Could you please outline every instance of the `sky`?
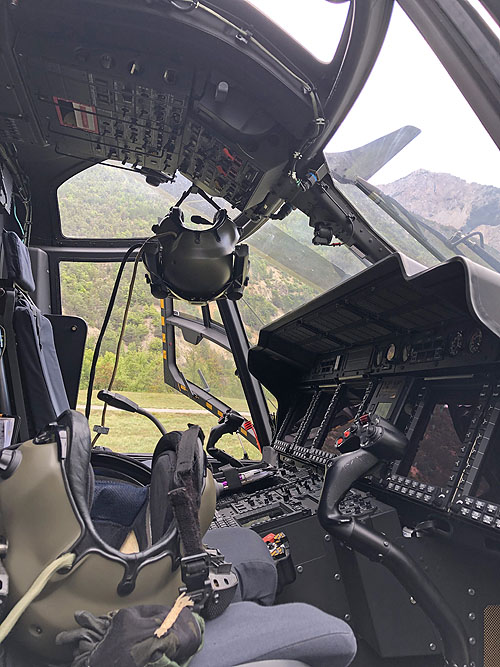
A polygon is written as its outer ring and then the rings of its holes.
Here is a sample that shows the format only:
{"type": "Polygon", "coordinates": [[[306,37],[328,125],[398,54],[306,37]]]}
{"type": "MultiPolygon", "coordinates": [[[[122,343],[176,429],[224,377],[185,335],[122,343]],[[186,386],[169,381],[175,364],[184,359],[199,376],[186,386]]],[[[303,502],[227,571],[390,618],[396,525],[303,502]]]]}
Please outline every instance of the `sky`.
{"type": "MultiPolygon", "coordinates": [[[[371,179],[376,184],[388,183],[419,169],[453,174],[468,181],[500,187],[500,152],[448,74],[423,38],[399,6],[395,5],[388,33],[379,57],[368,81],[348,116],[326,148],[328,152],[344,151],[363,145],[405,125],[415,125],[422,133],[371,179]]],[[[253,4],[265,13],[322,61],[329,62],[334,54],[347,14],[348,3],[334,4],[321,0],[250,0],[253,4]]],[[[498,26],[487,16],[488,22],[500,36],[498,26]]],[[[477,0],[472,0],[473,6],[481,8],[477,0]]]]}

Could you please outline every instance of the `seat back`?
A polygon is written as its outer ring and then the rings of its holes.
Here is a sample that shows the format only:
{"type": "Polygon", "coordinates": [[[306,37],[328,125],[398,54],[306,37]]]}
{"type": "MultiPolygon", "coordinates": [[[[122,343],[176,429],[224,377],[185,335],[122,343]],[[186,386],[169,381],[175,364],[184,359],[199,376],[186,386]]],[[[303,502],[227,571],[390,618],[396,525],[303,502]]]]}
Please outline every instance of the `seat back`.
{"type": "Polygon", "coordinates": [[[32,437],[48,423],[55,420],[61,414],[70,408],[57,356],[51,323],[25,295],[19,292],[16,296],[14,305],[13,324],[17,345],[17,353],[29,431],[29,436],[32,437]]]}
{"type": "MultiPolygon", "coordinates": [[[[75,405],[70,405],[54,339],[53,327],[49,318],[44,315],[30,297],[35,288],[29,251],[14,232],[4,231],[2,237],[7,278],[5,288],[2,324],[6,330],[8,367],[14,395],[12,408],[21,418],[21,439],[31,438],[48,423],[57,419],[59,415],[75,405]]],[[[86,326],[84,322],[78,318],[79,328],[79,349],[73,348],[76,367],[83,356],[86,326]]],[[[77,318],[70,318],[73,329],[77,330],[77,325],[72,321],[77,318]]]]}

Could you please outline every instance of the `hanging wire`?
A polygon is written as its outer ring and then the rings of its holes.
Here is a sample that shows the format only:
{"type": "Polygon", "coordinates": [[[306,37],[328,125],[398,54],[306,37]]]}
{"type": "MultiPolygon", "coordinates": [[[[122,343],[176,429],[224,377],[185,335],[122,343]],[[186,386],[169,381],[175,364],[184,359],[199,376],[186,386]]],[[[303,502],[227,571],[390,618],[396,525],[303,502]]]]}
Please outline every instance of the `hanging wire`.
{"type": "Polygon", "coordinates": [[[91,404],[96,368],[102,343],[107,327],[111,317],[120,284],[125,267],[132,253],[143,244],[137,243],[128,248],[122,259],[116,276],[115,281],[103,322],[94,350],[89,377],[89,383],[87,393],[85,413],[86,418],[89,419],[91,410],[91,404]]]}
{"type": "Polygon", "coordinates": [[[248,460],[249,458],[248,452],[244,446],[242,439],[240,436],[239,432],[236,433],[236,434],[243,453],[243,458],[244,460],[248,460]]]}
{"type": "MultiPolygon", "coordinates": [[[[121,327],[115,354],[115,360],[110,380],[108,386],[108,391],[111,391],[117,374],[121,351],[132,298],[136,280],[139,263],[142,257],[143,252],[146,246],[150,241],[168,236],[172,232],[152,235],[141,244],[134,261],[132,274],[129,286],[127,299],[123,315],[121,327]]],[[[100,427],[101,430],[97,432],[92,442],[92,447],[95,445],[101,434],[106,432],[105,420],[106,421],[107,404],[105,403],[102,411],[100,427]]],[[[89,393],[87,399],[87,406],[88,408],[89,393]]],[[[114,286],[117,288],[116,281],[114,286]]]]}
{"type": "MultiPolygon", "coordinates": [[[[129,285],[129,289],[126,303],[123,315],[121,327],[115,354],[115,360],[110,380],[108,386],[108,391],[111,391],[115,380],[118,368],[125,330],[133,294],[137,274],[138,266],[144,248],[147,242],[155,237],[150,237],[141,246],[134,261],[133,269],[131,279],[129,285]]],[[[92,447],[95,445],[102,432],[104,432],[105,426],[107,407],[106,402],[103,407],[100,426],[102,430],[101,432],[97,432],[92,442],[92,447]]]]}
{"type": "Polygon", "coordinates": [[[16,221],[20,229],[22,235],[23,241],[25,234],[25,230],[19,219],[17,215],[16,204],[15,199],[13,199],[13,214],[16,221]]]}

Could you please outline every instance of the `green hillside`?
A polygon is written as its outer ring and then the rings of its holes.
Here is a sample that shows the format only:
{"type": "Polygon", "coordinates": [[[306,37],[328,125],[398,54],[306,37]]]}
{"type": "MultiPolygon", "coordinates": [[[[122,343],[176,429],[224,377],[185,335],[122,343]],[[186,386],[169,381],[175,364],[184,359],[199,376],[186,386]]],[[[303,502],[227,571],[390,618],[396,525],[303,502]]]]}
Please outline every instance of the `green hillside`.
{"type": "MultiPolygon", "coordinates": [[[[251,251],[250,283],[239,305],[251,341],[255,343],[261,327],[309,300],[363,267],[346,248],[316,248],[311,245],[312,231],[302,213],[295,212],[285,220],[267,224],[249,240],[251,251]]],[[[98,165],[79,174],[61,186],[58,193],[63,232],[67,237],[94,238],[135,238],[149,236],[152,227],[177,200],[183,184],[176,183],[175,192],[168,192],[168,186],[157,188],[147,185],[143,177],[126,171],[98,165]]],[[[124,341],[123,355],[114,387],[118,392],[168,392],[163,379],[159,301],[153,298],[144,279],[144,269],[140,266],[124,341]]],[[[82,389],[86,388],[93,349],[107,307],[118,265],[111,263],[65,262],[61,267],[63,312],[83,317],[90,326],[82,380],[82,389]]],[[[178,335],[178,356],[179,366],[187,378],[199,384],[201,371],[213,393],[238,400],[242,398],[231,355],[204,340],[197,347],[188,344],[178,335]]],[[[114,313],[102,349],[96,377],[96,389],[107,386],[112,368],[132,267],[128,265],[117,300],[114,313]]],[[[200,308],[179,302],[175,306],[181,311],[200,316],[200,308]]],[[[190,214],[201,212],[188,200],[182,207],[188,222],[190,214]]],[[[212,310],[215,318],[219,317],[214,303],[212,310]]]]}

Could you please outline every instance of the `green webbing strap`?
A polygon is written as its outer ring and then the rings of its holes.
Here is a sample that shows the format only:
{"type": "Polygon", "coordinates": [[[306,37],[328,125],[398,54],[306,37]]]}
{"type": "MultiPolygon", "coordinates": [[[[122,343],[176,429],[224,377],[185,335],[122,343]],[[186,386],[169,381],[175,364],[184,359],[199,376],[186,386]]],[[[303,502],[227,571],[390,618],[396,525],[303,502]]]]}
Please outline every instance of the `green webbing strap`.
{"type": "Polygon", "coordinates": [[[52,577],[59,569],[71,567],[76,557],[74,553],[66,553],[56,559],[44,568],[27,591],[13,607],[5,619],[0,625],[0,645],[4,641],[28,606],[31,604],[44,589],[52,577]]]}

